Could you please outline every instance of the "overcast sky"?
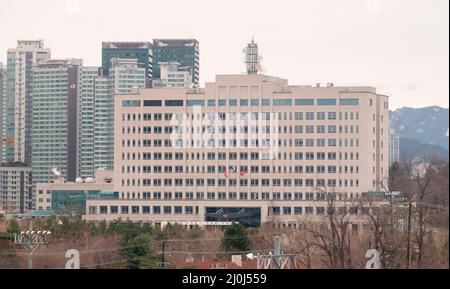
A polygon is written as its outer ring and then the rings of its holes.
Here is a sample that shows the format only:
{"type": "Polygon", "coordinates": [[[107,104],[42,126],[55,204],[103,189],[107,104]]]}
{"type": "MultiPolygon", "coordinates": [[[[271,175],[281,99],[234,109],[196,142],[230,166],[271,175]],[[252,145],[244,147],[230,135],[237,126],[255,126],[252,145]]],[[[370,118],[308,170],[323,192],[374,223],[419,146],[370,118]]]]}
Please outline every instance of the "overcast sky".
{"type": "Polygon", "coordinates": [[[0,62],[6,62],[6,49],[15,47],[17,39],[44,39],[45,45],[51,49],[53,58],[81,57],[86,65],[101,65],[101,41],[150,41],[154,38],[197,38],[200,42],[200,82],[213,81],[215,74],[240,73],[244,72],[242,49],[253,35],[260,48],[266,74],[287,78],[290,84],[309,84],[333,82],[337,85],[370,85],[391,96],[390,107],[394,109],[404,106],[419,107],[433,105],[448,107],[449,85],[449,0],[330,0],[180,0],[176,1],[164,0],[0,0],[0,62]]]}

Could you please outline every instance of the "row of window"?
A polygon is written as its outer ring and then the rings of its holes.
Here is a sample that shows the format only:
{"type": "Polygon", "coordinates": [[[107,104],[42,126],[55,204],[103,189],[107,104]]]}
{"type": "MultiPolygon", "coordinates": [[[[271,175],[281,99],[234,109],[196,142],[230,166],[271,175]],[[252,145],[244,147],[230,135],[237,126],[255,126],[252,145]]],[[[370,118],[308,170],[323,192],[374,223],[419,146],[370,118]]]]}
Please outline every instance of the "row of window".
{"type": "MultiPolygon", "coordinates": [[[[152,186],[156,187],[165,186],[185,186],[189,187],[194,186],[206,186],[211,187],[216,186],[227,187],[234,187],[238,185],[238,179],[229,178],[231,179],[197,179],[187,178],[186,179],[180,178],[163,178],[165,179],[156,178],[152,179],[148,178],[144,178],[142,181],[142,186],[152,186]]],[[[307,187],[322,186],[335,187],[337,183],[336,179],[308,179],[283,179],[282,183],[280,179],[269,179],[239,179],[239,187],[252,186],[257,186],[268,187],[272,182],[272,186],[279,187],[283,183],[283,187],[288,187],[292,186],[299,187],[305,186],[307,187]]],[[[339,179],[339,186],[350,187],[359,187],[359,180],[347,179],[339,179]]],[[[122,179],[121,183],[123,187],[128,186],[141,186],[141,179],[136,179],[122,179]]]]}
{"type": "MultiPolygon", "coordinates": [[[[221,152],[217,153],[217,159],[216,157],[216,153],[206,153],[185,153],[187,154],[179,153],[174,153],[166,152],[168,153],[154,152],[153,154],[149,152],[142,152],[142,160],[164,160],[175,160],[184,160],[184,156],[186,160],[228,160],[238,160],[238,153],[234,152],[227,153],[221,152]]],[[[324,153],[326,152],[319,152],[315,154],[317,160],[337,160],[337,156],[339,160],[359,160],[359,153],[347,152],[339,152],[339,154],[332,152],[324,153]]],[[[314,152],[300,152],[288,153],[278,153],[278,159],[291,160],[314,160],[315,156],[314,152]]],[[[239,160],[257,160],[262,159],[262,153],[257,152],[247,153],[242,151],[239,155],[239,160]]],[[[141,153],[122,153],[122,160],[141,160],[141,153]]]]}
{"type": "MultiPolygon", "coordinates": [[[[253,174],[262,173],[277,173],[277,168],[279,173],[287,173],[288,171],[296,173],[338,173],[359,173],[359,166],[341,166],[337,167],[336,165],[319,165],[315,166],[311,165],[284,166],[285,170],[282,172],[282,166],[273,166],[271,171],[271,166],[262,166],[260,171],[260,166],[251,166],[239,165],[239,172],[245,173],[249,172],[253,174]],[[295,169],[287,170],[293,167],[295,169]]],[[[135,166],[122,166],[122,173],[171,173],[189,173],[189,166],[173,166],[169,165],[163,166],[159,165],[149,166],[151,165],[135,166]]],[[[213,165],[207,166],[191,166],[191,172],[208,173],[224,173],[227,171],[231,171],[238,172],[238,166],[231,166],[228,168],[223,165],[217,166],[213,165]],[[197,168],[197,172],[194,168],[197,168]]]]}
{"type": "MultiPolygon", "coordinates": [[[[103,214],[151,214],[158,215],[162,214],[169,215],[174,214],[199,215],[199,206],[156,206],[158,205],[150,206],[109,206],[101,205],[99,206],[89,206],[88,211],[90,215],[103,214]]],[[[274,215],[313,215],[314,213],[317,215],[325,215],[326,211],[324,206],[320,206],[315,207],[311,206],[299,207],[300,206],[292,207],[285,206],[281,207],[269,207],[268,214],[269,216],[274,215]]],[[[348,213],[352,215],[356,215],[361,211],[356,207],[351,207],[347,208],[343,207],[339,207],[337,210],[337,214],[342,215],[348,213]]]]}
{"type": "MultiPolygon", "coordinates": [[[[283,120],[315,120],[313,119],[322,120],[337,120],[337,112],[286,112],[282,113],[280,112],[276,113],[272,112],[263,112],[241,113],[241,114],[221,112],[215,113],[210,112],[210,113],[164,113],[146,113],[142,114],[142,120],[147,121],[163,121],[161,120],[169,121],[173,118],[176,120],[238,120],[236,119],[247,120],[249,116],[253,120],[268,120],[272,119],[283,120]]],[[[339,112],[339,120],[359,120],[359,112],[339,112]]],[[[122,113],[122,121],[141,121],[141,114],[129,113],[122,113]]]]}
{"type": "MultiPolygon", "coordinates": [[[[204,106],[206,105],[210,107],[219,106],[242,106],[240,107],[249,106],[270,106],[271,104],[274,106],[315,106],[313,105],[324,106],[331,105],[336,106],[338,102],[336,98],[316,99],[295,99],[289,98],[287,99],[264,99],[206,99],[198,99],[186,100],[186,106],[204,106]]],[[[184,106],[185,100],[143,100],[143,106],[158,107],[164,106],[169,107],[180,107],[184,106]]],[[[359,105],[359,98],[339,98],[339,105],[359,105]]],[[[141,101],[139,100],[122,100],[122,107],[141,107],[141,101]]]]}
{"type": "Polygon", "coordinates": [[[163,214],[183,214],[190,215],[194,214],[199,215],[199,210],[198,206],[184,206],[184,211],[182,206],[147,206],[109,206],[109,211],[107,206],[100,206],[89,206],[88,211],[89,215],[104,214],[120,214],[138,214],[149,214],[151,213],[156,215],[163,214]]]}
{"type": "MultiPolygon", "coordinates": [[[[208,139],[200,140],[184,139],[185,136],[181,135],[181,139],[176,139],[173,143],[171,139],[147,139],[142,141],[142,147],[164,147],[189,148],[194,147],[198,148],[202,147],[211,148],[236,148],[240,147],[247,148],[259,148],[292,147],[304,147],[302,146],[311,147],[326,147],[324,146],[333,147],[350,147],[359,146],[359,139],[339,139],[339,143],[334,139],[316,138],[318,139],[305,139],[295,138],[294,140],[290,139],[278,139],[278,141],[274,139],[262,139],[261,141],[258,139],[239,139],[241,140],[233,139],[208,139]]],[[[122,147],[141,147],[141,140],[122,140],[122,147]]]]}
{"type": "MultiPolygon", "coordinates": [[[[169,139],[160,140],[162,139],[147,139],[142,141],[142,147],[148,147],[187,148],[246,148],[250,149],[253,148],[258,148],[261,150],[266,150],[270,148],[274,149],[277,147],[315,147],[313,146],[322,147],[328,146],[329,147],[359,147],[359,139],[340,139],[338,144],[336,139],[288,139],[271,140],[241,140],[239,142],[235,139],[227,140],[228,139],[212,140],[177,140],[173,142],[169,139]]],[[[128,147],[130,148],[141,147],[141,140],[122,140],[122,147],[128,147]]],[[[112,141],[109,137],[105,137],[102,141],[107,142],[112,143],[112,141]]],[[[99,144],[101,142],[95,142],[99,144]]]]}
{"type": "MultiPolygon", "coordinates": [[[[241,193],[231,192],[228,193],[224,192],[206,192],[206,200],[239,200],[250,200],[262,200],[273,200],[296,201],[320,201],[326,199],[326,193],[322,192],[308,192],[304,193],[300,192],[285,192],[282,194],[279,192],[272,192],[274,193],[264,192],[261,193],[257,192],[239,192],[241,193]]],[[[184,193],[182,192],[163,192],[165,193],[157,192],[145,192],[141,193],[129,192],[121,192],[121,199],[127,199],[162,200],[160,199],[169,200],[195,200],[205,200],[205,192],[200,192],[189,192],[184,193]]],[[[359,193],[336,193],[336,200],[342,201],[343,200],[351,200],[359,197],[359,193]]]]}
{"type": "MultiPolygon", "coordinates": [[[[212,133],[241,133],[246,134],[250,132],[255,133],[263,132],[264,133],[316,133],[337,133],[337,125],[308,125],[282,126],[278,126],[278,131],[276,126],[270,126],[240,126],[239,128],[236,126],[211,126],[207,127],[195,126],[164,126],[166,127],[158,126],[146,126],[142,127],[142,133],[147,134],[153,133],[154,134],[171,134],[172,132],[181,133],[201,133],[205,132],[212,133]]],[[[344,126],[339,126],[339,133],[359,133],[359,125],[346,125],[344,126]]],[[[122,134],[141,134],[141,127],[136,127],[122,127],[122,134]]]]}

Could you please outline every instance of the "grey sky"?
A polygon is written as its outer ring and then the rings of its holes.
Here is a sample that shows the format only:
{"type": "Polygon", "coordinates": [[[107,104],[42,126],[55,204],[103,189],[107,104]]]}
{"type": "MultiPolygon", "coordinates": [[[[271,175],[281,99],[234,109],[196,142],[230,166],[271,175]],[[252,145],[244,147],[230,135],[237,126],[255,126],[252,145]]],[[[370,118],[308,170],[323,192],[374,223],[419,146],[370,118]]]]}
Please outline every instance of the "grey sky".
{"type": "Polygon", "coordinates": [[[6,62],[6,49],[16,46],[16,39],[44,39],[47,47],[51,48],[53,58],[63,58],[74,57],[83,58],[85,65],[101,65],[101,41],[150,41],[154,38],[197,38],[200,42],[200,82],[213,81],[215,74],[244,72],[242,49],[253,35],[260,46],[266,74],[287,78],[291,84],[313,84],[317,82],[333,82],[337,85],[372,85],[391,96],[391,108],[406,106],[418,107],[433,105],[448,107],[449,85],[449,0],[272,0],[181,0],[177,1],[121,0],[0,0],[0,62],[6,62]],[[66,5],[72,1],[79,2],[79,9],[74,5],[66,5]]]}

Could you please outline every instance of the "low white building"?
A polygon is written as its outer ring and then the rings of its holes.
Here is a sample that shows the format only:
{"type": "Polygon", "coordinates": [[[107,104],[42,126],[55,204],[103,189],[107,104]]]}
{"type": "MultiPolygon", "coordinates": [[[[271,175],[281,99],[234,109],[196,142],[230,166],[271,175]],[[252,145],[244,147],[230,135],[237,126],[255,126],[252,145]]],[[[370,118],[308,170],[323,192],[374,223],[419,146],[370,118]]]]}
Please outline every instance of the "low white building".
{"type": "Polygon", "coordinates": [[[77,178],[75,182],[67,182],[62,177],[51,180],[47,183],[38,183],[36,186],[36,207],[38,211],[43,211],[52,210],[56,213],[71,213],[80,214],[84,213],[86,205],[86,200],[90,198],[95,198],[110,199],[114,197],[113,178],[113,172],[110,170],[97,170],[95,173],[95,178],[77,178]]]}

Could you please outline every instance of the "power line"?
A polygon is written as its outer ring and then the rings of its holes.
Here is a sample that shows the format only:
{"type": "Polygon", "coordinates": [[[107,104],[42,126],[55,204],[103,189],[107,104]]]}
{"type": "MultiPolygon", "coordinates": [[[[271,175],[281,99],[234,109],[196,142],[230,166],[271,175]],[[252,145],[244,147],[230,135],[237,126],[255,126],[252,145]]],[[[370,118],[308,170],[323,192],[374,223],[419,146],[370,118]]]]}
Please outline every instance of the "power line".
{"type": "MultiPolygon", "coordinates": [[[[262,235],[255,235],[251,236],[242,236],[238,237],[220,238],[215,238],[193,239],[179,239],[157,240],[151,240],[148,242],[131,246],[123,246],[112,248],[102,249],[80,250],[79,251],[80,254],[84,254],[100,252],[120,251],[122,250],[140,247],[148,245],[152,243],[156,244],[166,242],[190,242],[188,241],[195,242],[211,241],[220,240],[236,240],[249,238],[260,238],[265,237],[262,235]]],[[[39,253],[39,252],[34,253],[34,255],[56,255],[65,254],[67,251],[60,251],[58,252],[43,252],[39,253]]],[[[15,254],[18,255],[26,255],[22,251],[15,254]]]]}

